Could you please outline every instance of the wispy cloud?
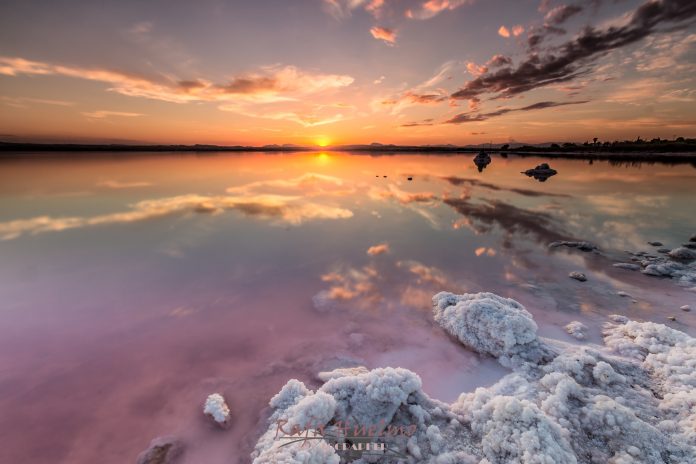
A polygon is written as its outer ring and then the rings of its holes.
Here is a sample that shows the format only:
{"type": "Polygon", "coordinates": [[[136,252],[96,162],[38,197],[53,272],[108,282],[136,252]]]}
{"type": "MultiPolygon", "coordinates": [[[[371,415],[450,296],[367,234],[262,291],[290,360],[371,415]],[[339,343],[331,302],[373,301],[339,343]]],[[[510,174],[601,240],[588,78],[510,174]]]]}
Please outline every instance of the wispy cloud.
{"type": "Polygon", "coordinates": [[[27,107],[31,104],[36,104],[57,106],[61,106],[65,107],[74,106],[76,102],[62,100],[50,99],[37,98],[29,97],[12,97],[2,96],[0,99],[2,102],[9,106],[19,107],[23,108],[27,107]]]}
{"type": "MultiPolygon", "coordinates": [[[[293,66],[268,66],[256,71],[233,76],[228,82],[217,84],[204,79],[181,80],[163,77],[157,80],[104,69],[81,68],[27,60],[22,58],[0,57],[0,74],[11,76],[26,75],[58,75],[101,82],[111,85],[107,90],[124,95],[159,100],[176,103],[211,102],[218,104],[220,110],[236,112],[247,116],[279,120],[289,120],[308,127],[344,120],[345,114],[334,111],[328,115],[326,107],[306,109],[305,96],[320,94],[349,86],[355,81],[352,76],[305,71],[293,66]],[[260,111],[256,105],[293,102],[302,107],[302,111],[285,107],[281,109],[265,107],[260,111]]],[[[139,117],[140,113],[100,110],[82,113],[90,119],[101,119],[111,117],[139,117]]]]}
{"type": "Polygon", "coordinates": [[[22,58],[0,57],[0,74],[11,76],[26,75],[57,75],[102,82],[112,85],[108,90],[125,95],[142,97],[178,103],[202,101],[224,102],[229,101],[245,101],[268,102],[298,99],[300,95],[313,94],[350,85],[354,80],[351,76],[304,71],[294,66],[271,66],[262,68],[258,71],[247,73],[232,77],[227,83],[213,83],[204,79],[178,80],[164,78],[160,81],[110,70],[83,68],[26,60],[22,58]]]}
{"type": "Polygon", "coordinates": [[[396,42],[397,35],[395,30],[387,28],[375,26],[370,29],[371,35],[376,39],[381,40],[390,45],[394,45],[396,42]]]}
{"type": "Polygon", "coordinates": [[[139,188],[152,186],[153,184],[149,182],[143,181],[129,181],[107,180],[97,182],[96,186],[112,189],[120,189],[139,188]]]}
{"type": "Polygon", "coordinates": [[[127,112],[104,110],[98,110],[91,112],[83,112],[82,114],[88,118],[93,119],[103,119],[111,117],[138,117],[143,115],[140,113],[127,112]]]}
{"type": "Polygon", "coordinates": [[[557,102],[545,101],[532,104],[524,107],[516,108],[504,108],[494,111],[485,113],[471,112],[457,114],[445,122],[447,124],[459,124],[468,122],[483,121],[495,117],[504,115],[513,112],[531,111],[555,107],[588,103],[586,99],[585,101],[557,102]]]}
{"type": "Polygon", "coordinates": [[[423,2],[416,8],[406,10],[405,15],[407,18],[424,20],[429,19],[439,14],[444,11],[451,11],[464,5],[473,4],[474,0],[429,0],[423,2]]]}

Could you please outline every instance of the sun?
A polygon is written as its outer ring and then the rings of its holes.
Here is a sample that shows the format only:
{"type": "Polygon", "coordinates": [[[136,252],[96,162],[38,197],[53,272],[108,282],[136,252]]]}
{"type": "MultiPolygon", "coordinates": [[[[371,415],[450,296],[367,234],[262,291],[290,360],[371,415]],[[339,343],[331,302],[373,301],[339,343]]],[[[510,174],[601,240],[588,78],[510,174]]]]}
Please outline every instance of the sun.
{"type": "Polygon", "coordinates": [[[331,141],[328,137],[322,136],[323,137],[319,137],[315,140],[315,144],[320,147],[326,147],[330,145],[331,141]]]}

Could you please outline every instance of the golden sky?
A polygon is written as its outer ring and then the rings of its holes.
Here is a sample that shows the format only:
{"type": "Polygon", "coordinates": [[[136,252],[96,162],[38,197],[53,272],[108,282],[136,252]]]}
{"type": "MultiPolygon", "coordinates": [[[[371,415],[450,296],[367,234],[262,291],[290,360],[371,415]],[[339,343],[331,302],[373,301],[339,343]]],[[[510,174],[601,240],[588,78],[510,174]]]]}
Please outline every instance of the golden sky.
{"type": "Polygon", "coordinates": [[[446,144],[576,141],[695,136],[696,2],[685,0],[611,1],[574,2],[554,1],[411,0],[199,1],[105,2],[28,0],[0,5],[0,140],[174,143],[335,145],[353,143],[446,144]]]}

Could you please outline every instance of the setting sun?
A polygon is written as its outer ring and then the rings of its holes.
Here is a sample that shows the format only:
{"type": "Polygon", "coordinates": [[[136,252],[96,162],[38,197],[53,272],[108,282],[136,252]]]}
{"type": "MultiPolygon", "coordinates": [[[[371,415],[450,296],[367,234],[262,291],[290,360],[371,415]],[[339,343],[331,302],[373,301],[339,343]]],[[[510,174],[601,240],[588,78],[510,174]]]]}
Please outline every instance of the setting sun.
{"type": "Polygon", "coordinates": [[[325,137],[320,137],[315,140],[315,144],[320,147],[326,147],[330,145],[331,141],[329,138],[325,137]]]}

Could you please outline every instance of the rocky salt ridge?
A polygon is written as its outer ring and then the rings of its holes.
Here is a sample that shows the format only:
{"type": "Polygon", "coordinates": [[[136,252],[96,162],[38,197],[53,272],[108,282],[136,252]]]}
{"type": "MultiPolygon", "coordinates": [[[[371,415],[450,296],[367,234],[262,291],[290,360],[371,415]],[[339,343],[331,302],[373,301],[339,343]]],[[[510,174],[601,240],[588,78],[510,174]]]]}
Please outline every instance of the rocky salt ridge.
{"type": "Polygon", "coordinates": [[[462,344],[484,355],[492,355],[512,371],[492,386],[463,394],[452,404],[443,403],[424,394],[419,376],[402,368],[337,370],[323,375],[325,383],[314,392],[297,380],[290,380],[272,400],[268,431],[261,436],[252,455],[254,463],[346,463],[346,457],[322,440],[280,446],[288,441],[276,439],[278,419],[289,425],[325,427],[328,433],[338,421],[398,427],[416,424],[415,435],[388,437],[388,447],[404,454],[400,459],[391,454],[366,455],[351,461],[357,464],[376,463],[489,464],[516,463],[541,464],[588,463],[696,463],[696,339],[661,324],[630,321],[622,316],[611,317],[604,330],[605,346],[578,346],[538,337],[536,322],[519,302],[489,293],[456,295],[442,291],[433,298],[435,320],[462,344]]]}

